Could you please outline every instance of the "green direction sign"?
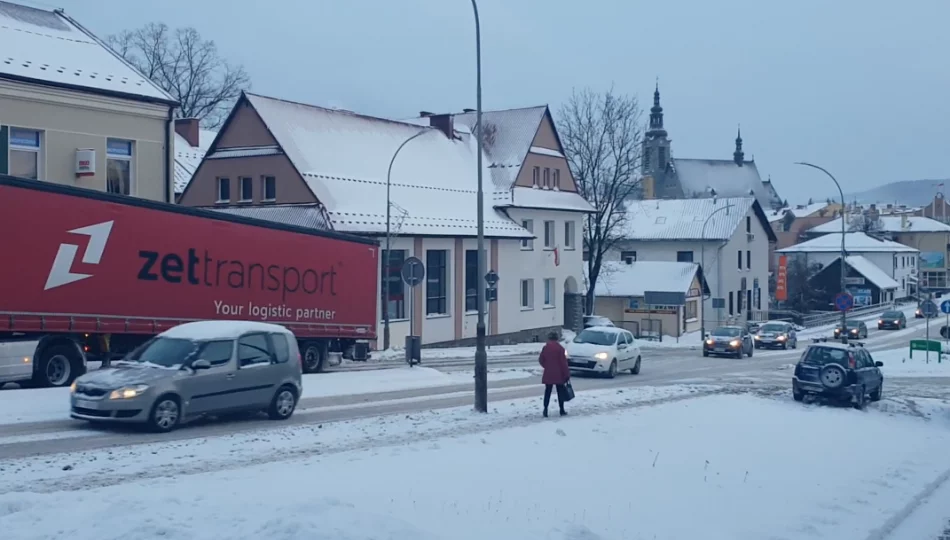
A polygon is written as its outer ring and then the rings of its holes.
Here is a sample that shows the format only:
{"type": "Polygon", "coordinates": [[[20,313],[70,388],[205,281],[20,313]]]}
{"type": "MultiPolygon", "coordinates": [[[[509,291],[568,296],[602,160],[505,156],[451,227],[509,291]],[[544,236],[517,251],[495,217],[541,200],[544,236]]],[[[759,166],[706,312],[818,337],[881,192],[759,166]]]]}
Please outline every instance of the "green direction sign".
{"type": "Polygon", "coordinates": [[[914,351],[926,351],[935,352],[939,355],[942,351],[942,345],[940,341],[930,340],[910,340],[910,358],[913,358],[914,351]]]}

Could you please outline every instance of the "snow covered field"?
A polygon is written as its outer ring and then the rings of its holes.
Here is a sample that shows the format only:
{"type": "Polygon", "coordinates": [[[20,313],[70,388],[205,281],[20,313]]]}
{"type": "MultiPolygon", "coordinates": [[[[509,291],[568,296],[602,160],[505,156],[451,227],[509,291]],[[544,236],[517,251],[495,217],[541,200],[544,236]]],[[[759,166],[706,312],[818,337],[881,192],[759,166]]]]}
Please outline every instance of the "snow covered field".
{"type": "Polygon", "coordinates": [[[570,405],[571,417],[542,419],[538,399],[494,403],[491,416],[456,409],[315,426],[274,429],[252,434],[111,449],[106,456],[99,452],[0,462],[0,525],[10,540],[131,538],[220,539],[514,539],[685,539],[881,539],[935,540],[947,515],[947,486],[936,481],[950,476],[944,450],[950,445],[950,406],[937,400],[926,401],[931,420],[872,407],[865,411],[793,403],[788,395],[761,397],[720,388],[680,386],[580,393],[570,405]],[[50,519],[50,508],[68,519],[50,519]]]}
{"type": "MultiPolygon", "coordinates": [[[[404,390],[439,387],[473,383],[473,374],[466,372],[444,372],[424,367],[406,367],[374,371],[342,372],[304,375],[304,391],[302,399],[389,392],[404,390]]],[[[69,388],[47,388],[43,389],[8,390],[0,391],[0,411],[4,412],[0,420],[0,425],[27,422],[36,422],[67,419],[69,414],[69,388]]],[[[527,378],[535,374],[535,369],[489,369],[489,382],[527,378]]]]}
{"type": "Polygon", "coordinates": [[[944,354],[941,360],[936,353],[930,353],[928,363],[926,351],[915,351],[912,359],[910,355],[909,346],[901,348],[882,351],[875,351],[871,353],[875,361],[881,361],[884,365],[881,369],[885,376],[904,377],[950,377],[950,355],[944,354]]]}

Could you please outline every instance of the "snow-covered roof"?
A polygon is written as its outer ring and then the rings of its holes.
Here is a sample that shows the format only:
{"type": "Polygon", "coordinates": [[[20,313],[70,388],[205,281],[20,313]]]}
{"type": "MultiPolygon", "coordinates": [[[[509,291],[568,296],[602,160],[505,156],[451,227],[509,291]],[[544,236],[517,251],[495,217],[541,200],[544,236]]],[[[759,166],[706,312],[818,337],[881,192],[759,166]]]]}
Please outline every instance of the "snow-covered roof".
{"type": "Polygon", "coordinates": [[[199,147],[191,146],[187,139],[176,133],[174,142],[175,154],[175,183],[174,188],[176,194],[181,194],[187,186],[218,132],[207,130],[199,130],[199,147]]]}
{"type": "MultiPolygon", "coordinates": [[[[390,185],[391,217],[391,233],[403,235],[474,236],[477,230],[477,204],[476,145],[473,136],[463,134],[450,138],[439,129],[281,100],[248,93],[247,98],[319,201],[326,207],[333,229],[342,232],[382,234],[386,229],[387,189],[387,170],[399,146],[421,131],[425,132],[404,145],[393,162],[390,185]]],[[[484,230],[487,237],[529,238],[535,236],[492,206],[492,189],[484,189],[485,218],[484,230]]]]}
{"type": "MultiPolygon", "coordinates": [[[[914,216],[886,215],[879,217],[881,228],[881,232],[892,233],[935,232],[950,232],[950,225],[945,224],[933,219],[926,217],[914,216]]],[[[821,234],[837,232],[840,234],[841,226],[840,217],[826,223],[810,228],[807,232],[811,234],[821,234]]]]}
{"type": "Polygon", "coordinates": [[[269,332],[287,334],[291,332],[284,327],[274,324],[251,321],[198,321],[178,325],[160,334],[161,337],[193,340],[198,341],[216,339],[236,339],[249,332],[269,332]]]}
{"type": "MultiPolygon", "coordinates": [[[[537,107],[482,112],[482,121],[484,125],[485,139],[484,150],[488,157],[492,181],[499,190],[508,191],[514,184],[526,157],[530,150],[547,107],[542,105],[537,107]]],[[[474,130],[476,121],[476,112],[454,114],[455,122],[474,130]]]]}
{"type": "Polygon", "coordinates": [[[73,88],[135,99],[168,103],[176,103],[171,96],[127,63],[100,40],[60,10],[50,11],[12,3],[0,0],[0,77],[73,88]]]}
{"type": "Polygon", "coordinates": [[[214,207],[207,209],[244,217],[258,219],[302,227],[321,230],[330,230],[324,212],[319,206],[314,204],[304,205],[289,205],[245,206],[214,207]]]}
{"type": "Polygon", "coordinates": [[[793,208],[783,208],[776,210],[771,210],[766,213],[770,223],[779,221],[785,218],[786,214],[790,213],[797,218],[802,218],[811,216],[820,213],[823,209],[827,208],[831,205],[826,202],[821,202],[803,205],[798,205],[793,208]]]}
{"type": "Polygon", "coordinates": [[[510,200],[502,192],[501,197],[495,197],[495,206],[512,206],[525,208],[554,209],[582,212],[591,212],[595,210],[593,206],[575,192],[562,191],[554,189],[545,189],[516,186],[512,188],[510,200]]]}
{"type": "Polygon", "coordinates": [[[666,200],[662,199],[631,201],[627,203],[627,216],[623,235],[625,239],[654,241],[669,240],[726,240],[731,238],[737,227],[753,206],[755,199],[751,197],[742,198],[703,198],[666,200]],[[719,210],[729,205],[733,206],[725,210],[719,210]]]}
{"type": "MultiPolygon", "coordinates": [[[[845,251],[852,253],[875,252],[918,252],[918,250],[900,243],[872,237],[862,232],[853,232],[845,234],[845,251]]],[[[840,252],[841,246],[841,232],[826,234],[810,240],[776,251],[778,253],[840,252]]]]}
{"type": "MultiPolygon", "coordinates": [[[[852,255],[846,257],[847,264],[880,289],[895,289],[899,287],[898,282],[869,260],[862,256],[852,255]]],[[[840,262],[840,256],[834,260],[840,262]]]]}
{"type": "MultiPolygon", "coordinates": [[[[605,297],[636,297],[643,296],[645,291],[687,293],[692,285],[699,266],[697,263],[660,261],[639,261],[628,264],[616,261],[604,261],[595,286],[595,295],[605,297]]],[[[587,277],[587,264],[584,265],[585,279],[589,284],[587,277]]]]}
{"type": "Polygon", "coordinates": [[[689,159],[673,158],[672,165],[686,198],[699,197],[708,197],[711,190],[715,190],[717,197],[755,197],[763,208],[772,208],[772,191],[765,187],[754,162],[746,162],[740,167],[733,160],[689,159]]]}

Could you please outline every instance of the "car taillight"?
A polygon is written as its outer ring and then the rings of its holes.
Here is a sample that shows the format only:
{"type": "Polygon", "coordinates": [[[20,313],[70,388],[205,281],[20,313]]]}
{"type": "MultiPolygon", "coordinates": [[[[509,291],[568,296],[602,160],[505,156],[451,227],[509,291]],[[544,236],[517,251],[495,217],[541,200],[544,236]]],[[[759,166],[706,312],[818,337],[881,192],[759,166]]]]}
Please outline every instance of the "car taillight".
{"type": "Polygon", "coordinates": [[[848,364],[850,369],[855,369],[856,367],[856,360],[854,354],[850,353],[849,352],[849,357],[848,364]]]}

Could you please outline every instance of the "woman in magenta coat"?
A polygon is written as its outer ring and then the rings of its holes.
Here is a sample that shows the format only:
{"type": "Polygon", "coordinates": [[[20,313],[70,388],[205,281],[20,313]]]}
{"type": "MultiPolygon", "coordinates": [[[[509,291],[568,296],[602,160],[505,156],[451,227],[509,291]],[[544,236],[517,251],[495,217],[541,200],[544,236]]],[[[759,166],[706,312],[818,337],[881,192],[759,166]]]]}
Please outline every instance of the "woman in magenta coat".
{"type": "Polygon", "coordinates": [[[548,340],[540,353],[539,362],[543,369],[542,382],[545,386],[543,416],[547,418],[552,389],[552,386],[556,387],[560,412],[561,417],[568,413],[564,410],[566,390],[565,385],[571,376],[565,349],[558,341],[559,335],[555,332],[548,334],[548,340]]]}

